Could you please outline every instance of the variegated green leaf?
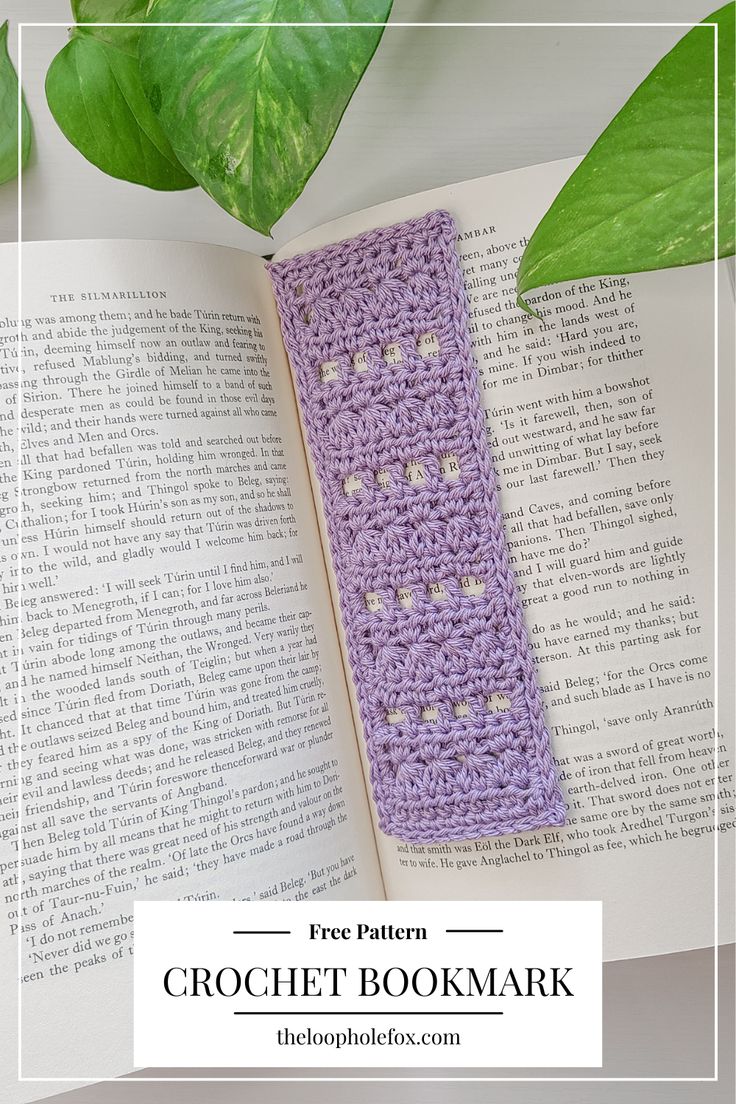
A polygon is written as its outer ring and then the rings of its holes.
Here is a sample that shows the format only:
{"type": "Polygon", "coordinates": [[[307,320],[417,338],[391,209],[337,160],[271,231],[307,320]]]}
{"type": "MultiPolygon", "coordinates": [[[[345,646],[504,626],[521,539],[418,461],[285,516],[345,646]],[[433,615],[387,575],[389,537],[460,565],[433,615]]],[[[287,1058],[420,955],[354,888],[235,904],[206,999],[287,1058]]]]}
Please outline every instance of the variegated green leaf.
{"type": "Polygon", "coordinates": [[[153,0],[148,17],[151,22],[236,22],[243,26],[185,27],[151,27],[140,38],[142,80],[152,105],[181,163],[221,206],[247,225],[265,233],[296,199],[328,147],[348,103],[379,42],[391,5],[388,0],[153,0]],[[250,26],[246,23],[286,23],[307,20],[314,26],[250,26]],[[370,26],[317,26],[321,23],[364,22],[370,26]]]}

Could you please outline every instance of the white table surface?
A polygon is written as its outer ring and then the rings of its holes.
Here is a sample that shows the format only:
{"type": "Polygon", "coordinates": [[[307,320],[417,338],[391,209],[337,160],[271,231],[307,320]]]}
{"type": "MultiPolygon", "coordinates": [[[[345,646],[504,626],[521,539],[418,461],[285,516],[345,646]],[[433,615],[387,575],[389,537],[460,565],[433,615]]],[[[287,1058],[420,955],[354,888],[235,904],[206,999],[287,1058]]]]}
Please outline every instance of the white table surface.
{"type": "MultiPolygon", "coordinates": [[[[35,124],[35,147],[23,187],[23,239],[126,237],[200,240],[238,246],[264,255],[303,230],[349,211],[434,186],[585,152],[632,90],[685,30],[677,27],[532,27],[531,23],[670,23],[699,21],[713,9],[714,0],[394,0],[393,20],[432,23],[432,27],[390,27],[344,117],[336,138],[299,200],[276,226],[272,242],[234,221],[200,191],[158,193],[111,179],[83,160],[59,132],[45,105],[43,79],[50,60],[65,41],[65,28],[24,29],[22,68],[27,99],[35,124]],[[454,22],[522,23],[521,27],[449,27],[436,24],[454,22]]],[[[640,1104],[718,1104],[734,1099],[728,1080],[710,1083],[428,1085],[134,1084],[129,1081],[80,1088],[55,1099],[70,1104],[197,1104],[201,1102],[268,1101],[452,1101],[539,1104],[636,1101],[640,1104]]],[[[709,952],[681,954],[605,966],[606,1039],[618,1054],[617,1076],[670,1072],[670,1076],[707,1076],[710,1063],[709,952]],[[650,1001],[651,1037],[634,1039],[626,1029],[629,1001],[650,1001]],[[668,1055],[676,1068],[662,1070],[668,1055]],[[691,1004],[697,989],[701,1007],[691,1004]]],[[[17,58],[15,29],[18,21],[68,21],[68,0],[0,0],[0,17],[11,20],[11,53],[17,58]]],[[[0,187],[0,240],[17,240],[16,187],[0,187]]],[[[724,953],[723,991],[727,993],[733,978],[731,953],[724,953]]],[[[733,1031],[732,1019],[726,1013],[722,1029],[733,1031]]]]}

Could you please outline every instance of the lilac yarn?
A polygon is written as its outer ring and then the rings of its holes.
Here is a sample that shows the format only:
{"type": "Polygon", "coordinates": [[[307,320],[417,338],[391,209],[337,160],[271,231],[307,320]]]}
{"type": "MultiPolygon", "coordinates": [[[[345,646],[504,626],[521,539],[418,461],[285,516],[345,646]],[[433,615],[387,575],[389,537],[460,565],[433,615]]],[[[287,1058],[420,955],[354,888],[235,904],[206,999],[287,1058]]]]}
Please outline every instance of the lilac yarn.
{"type": "Polygon", "coordinates": [[[437,211],[269,266],[286,348],[294,370],[306,434],[320,486],[348,650],[370,762],[372,788],[382,831],[408,842],[427,843],[511,833],[565,823],[565,805],[559,788],[519,597],[508,556],[490,453],[487,445],[469,329],[466,295],[455,245],[456,227],[448,212],[437,211]]]}

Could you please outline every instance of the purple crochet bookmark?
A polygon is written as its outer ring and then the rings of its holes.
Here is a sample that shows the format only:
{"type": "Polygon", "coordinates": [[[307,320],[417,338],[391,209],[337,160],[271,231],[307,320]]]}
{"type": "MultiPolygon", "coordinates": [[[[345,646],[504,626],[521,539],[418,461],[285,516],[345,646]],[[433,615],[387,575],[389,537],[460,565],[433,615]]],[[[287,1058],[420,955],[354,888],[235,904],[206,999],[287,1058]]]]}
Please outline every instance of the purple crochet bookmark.
{"type": "Polygon", "coordinates": [[[286,347],[294,371],[306,434],[320,486],[349,655],[371,767],[371,782],[382,831],[409,842],[429,843],[511,833],[565,823],[565,806],[558,784],[518,593],[509,561],[481,408],[454,222],[448,213],[436,210],[419,219],[388,227],[269,266],[286,347]]]}

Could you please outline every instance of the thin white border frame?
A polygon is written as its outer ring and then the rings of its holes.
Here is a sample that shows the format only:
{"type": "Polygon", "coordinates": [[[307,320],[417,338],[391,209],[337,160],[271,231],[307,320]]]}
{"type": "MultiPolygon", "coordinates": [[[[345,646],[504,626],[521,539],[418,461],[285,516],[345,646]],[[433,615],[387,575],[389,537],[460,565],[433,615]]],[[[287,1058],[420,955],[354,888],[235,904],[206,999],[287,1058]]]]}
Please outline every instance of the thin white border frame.
{"type": "MultiPolygon", "coordinates": [[[[115,1078],[23,1078],[22,1073],[22,1011],[20,966],[23,946],[21,923],[18,927],[18,1083],[94,1084],[112,1082],[213,1082],[318,1082],[458,1083],[495,1082],[586,1082],[606,1084],[613,1082],[639,1083],[650,1082],[718,1082],[718,810],[718,596],[718,260],[718,155],[718,24],[714,22],[421,22],[297,22],[131,23],[98,22],[79,24],[69,20],[62,22],[18,22],[18,318],[17,335],[18,357],[18,452],[17,533],[18,591],[15,607],[18,629],[17,677],[20,690],[23,676],[22,625],[22,537],[21,508],[23,481],[20,444],[23,412],[22,307],[23,179],[22,148],[23,64],[22,37],[24,28],[69,28],[73,26],[165,26],[169,28],[217,28],[221,26],[348,26],[420,28],[439,28],[445,26],[524,29],[529,28],[659,28],[663,26],[692,30],[698,26],[712,26],[714,61],[714,231],[713,282],[714,338],[713,457],[714,479],[714,581],[713,596],[714,690],[713,721],[714,817],[713,846],[714,884],[713,937],[713,1075],[708,1078],[290,1078],[284,1075],[277,1078],[140,1078],[135,1073],[119,1075],[115,1078]]],[[[20,692],[18,706],[18,869],[17,880],[19,915],[22,898],[22,696],[20,692]]]]}

